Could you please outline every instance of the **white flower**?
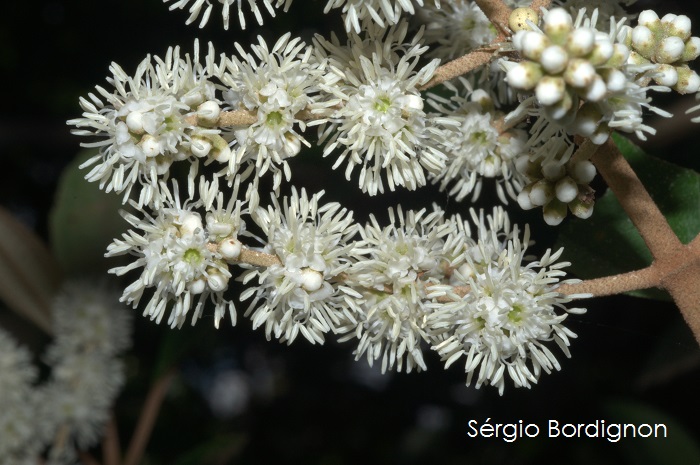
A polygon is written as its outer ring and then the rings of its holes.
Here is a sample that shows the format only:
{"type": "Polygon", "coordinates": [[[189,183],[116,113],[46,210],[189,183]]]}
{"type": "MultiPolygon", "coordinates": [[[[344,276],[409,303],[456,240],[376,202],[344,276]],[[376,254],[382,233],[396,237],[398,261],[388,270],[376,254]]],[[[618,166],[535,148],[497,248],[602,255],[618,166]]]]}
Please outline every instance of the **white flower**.
{"type": "Polygon", "coordinates": [[[209,79],[208,73],[216,69],[213,63],[213,49],[210,48],[207,60],[207,72],[199,62],[198,47],[196,43],[194,61],[187,54],[182,58],[178,47],[169,49],[164,59],[148,57],[140,63],[132,77],[114,62],[110,67],[112,77],[106,80],[115,88],[111,92],[99,86],[95,87],[99,96],[91,93],[88,98],[80,98],[80,104],[84,111],[82,118],[71,120],[67,123],[77,127],[72,132],[77,135],[102,137],[102,141],[81,144],[87,147],[100,147],[100,153],[84,163],[81,168],[93,167],[85,177],[92,182],[98,182],[101,189],[123,194],[126,202],[134,186],[141,186],[137,204],[158,206],[162,196],[159,187],[159,180],[168,178],[170,166],[175,162],[188,159],[195,164],[190,173],[192,179],[196,173],[196,157],[226,158],[228,146],[219,134],[219,130],[190,124],[186,118],[197,115],[197,108],[206,102],[210,107],[219,103],[214,96],[215,86],[209,79]]]}
{"type": "MultiPolygon", "coordinates": [[[[466,287],[468,292],[443,306],[429,317],[428,325],[448,330],[442,336],[442,341],[432,346],[449,366],[464,356],[468,386],[476,376],[476,388],[486,383],[497,387],[502,395],[505,385],[505,375],[509,376],[516,387],[530,387],[531,383],[536,383],[541,373],[560,369],[559,362],[545,343],[554,340],[568,358],[569,338],[576,335],[562,325],[568,313],[584,313],[583,309],[565,309],[564,304],[579,296],[565,296],[555,290],[565,273],[560,269],[569,263],[555,263],[562,252],[548,252],[538,261],[524,263],[529,236],[527,228],[521,241],[517,227],[511,228],[507,215],[500,207],[486,218],[472,211],[472,218],[477,227],[477,238],[471,243],[464,240],[454,253],[452,285],[466,287]],[[464,253],[458,253],[461,246],[464,253]]],[[[466,227],[456,233],[461,237],[470,228],[466,227]]],[[[448,237],[447,242],[454,241],[460,245],[460,241],[448,237]]]]}
{"type": "Polygon", "coordinates": [[[425,41],[429,44],[433,44],[432,49],[429,56],[440,58],[444,60],[451,60],[463,56],[478,47],[492,42],[496,37],[498,32],[474,1],[458,0],[442,1],[438,4],[429,4],[420,10],[418,16],[421,23],[425,25],[425,41]]]}
{"type": "Polygon", "coordinates": [[[310,343],[323,343],[325,334],[347,320],[353,321],[359,295],[341,282],[341,276],[353,261],[353,244],[349,241],[357,232],[351,213],[334,202],[319,206],[321,192],[309,198],[303,189],[299,195],[294,188],[291,197],[284,200],[281,206],[273,196],[273,204],[266,209],[258,208],[253,217],[264,233],[267,244],[263,250],[278,257],[281,262],[263,269],[256,269],[246,272],[241,279],[252,286],[241,295],[241,301],[255,295],[245,314],[251,318],[254,329],[264,325],[267,338],[275,337],[282,342],[292,343],[300,332],[310,343]]]}
{"type": "MultiPolygon", "coordinates": [[[[342,8],[344,19],[345,28],[347,32],[353,31],[359,34],[361,30],[361,24],[370,20],[374,22],[379,26],[383,28],[386,26],[394,25],[398,23],[403,12],[411,14],[415,14],[415,9],[413,5],[413,0],[399,0],[392,2],[384,0],[328,0],[324,9],[324,13],[328,13],[331,9],[338,8],[342,8]]],[[[423,0],[414,0],[419,6],[423,7],[423,0]]],[[[432,0],[439,5],[439,0],[432,0]]]]}
{"type": "Polygon", "coordinates": [[[348,273],[348,282],[364,296],[358,322],[341,328],[340,332],[349,333],[340,340],[349,340],[356,337],[359,341],[355,353],[357,360],[365,354],[370,365],[381,357],[382,372],[391,369],[410,371],[414,368],[425,370],[426,366],[422,356],[421,341],[431,341],[432,335],[425,326],[425,319],[439,304],[437,299],[445,293],[443,264],[446,264],[443,254],[444,243],[443,239],[451,230],[453,224],[443,223],[443,211],[437,210],[429,214],[425,210],[404,212],[400,207],[396,211],[389,209],[390,225],[382,228],[373,215],[369,224],[360,230],[362,238],[357,248],[365,256],[351,267],[348,273]]]}
{"type": "Polygon", "coordinates": [[[292,174],[286,160],[300,153],[302,144],[309,145],[300,133],[305,129],[305,121],[301,115],[303,111],[311,111],[317,99],[318,86],[323,67],[313,59],[312,49],[296,38],[291,40],[289,33],[281,37],[270,50],[260,36],[258,45],[250,46],[255,56],[245,53],[239,44],[235,44],[243,60],[233,57],[228,60],[226,72],[221,79],[230,89],[223,94],[226,108],[233,110],[243,110],[257,115],[257,121],[247,127],[234,129],[233,134],[235,155],[222,173],[231,181],[239,172],[244,171],[243,178],[255,170],[251,190],[256,191],[259,177],[269,171],[274,175],[274,190],[278,193],[283,171],[288,181],[292,174]]]}
{"type": "Polygon", "coordinates": [[[195,209],[200,202],[180,204],[177,189],[174,197],[169,195],[155,218],[141,211],[143,218],[127,213],[122,214],[134,228],[108,246],[106,256],[131,255],[137,257],[129,265],[113,268],[110,272],[120,276],[134,269],[143,268],[141,276],[125,289],[121,299],[136,308],[146,289],[153,288],[153,294],[143,313],[160,322],[169,303],[174,301],[168,321],[170,327],[181,327],[193,305],[192,325],[201,316],[204,303],[209,299],[214,305],[214,320],[216,328],[227,309],[234,325],[236,321],[234,303],[222,297],[231,275],[218,243],[228,239],[237,240],[237,235],[242,233],[245,226],[238,216],[242,210],[235,199],[236,191],[226,210],[222,208],[223,199],[219,196],[219,206],[216,212],[210,215],[205,228],[201,216],[195,209]]]}
{"type": "MultiPolygon", "coordinates": [[[[212,0],[195,0],[189,9],[190,15],[186,22],[188,25],[196,21],[201,14],[203,16],[198,27],[202,28],[208,23],[213,7],[212,0]],[[206,9],[202,10],[206,4],[206,9]]],[[[245,0],[218,0],[222,5],[222,14],[224,25],[224,29],[228,30],[229,26],[230,12],[231,6],[236,2],[238,9],[238,17],[242,30],[246,27],[245,17],[242,10],[242,5],[245,0]]],[[[293,0],[278,0],[274,2],[270,0],[262,0],[262,3],[273,18],[275,15],[275,9],[281,7],[286,12],[293,0]]],[[[246,0],[259,25],[263,25],[263,19],[256,0],[246,0]]],[[[168,10],[181,9],[185,9],[193,0],[163,0],[164,3],[173,2],[170,6],[168,10]]]]}
{"type": "Polygon", "coordinates": [[[467,90],[466,95],[462,96],[459,90],[450,83],[444,85],[455,94],[448,100],[437,95],[431,95],[430,104],[459,123],[458,127],[449,129],[447,141],[443,142],[446,147],[447,160],[445,169],[432,177],[433,182],[440,182],[440,189],[445,190],[449,184],[453,184],[449,191],[459,201],[471,193],[474,201],[480,196],[484,178],[495,178],[497,193],[502,202],[507,203],[506,194],[514,200],[522,186],[524,180],[514,168],[514,160],[526,150],[527,133],[520,129],[499,130],[495,124],[502,124],[503,113],[495,111],[494,103],[489,95],[482,90],[472,91],[472,84],[465,80],[460,81],[467,90]]]}
{"type": "Polygon", "coordinates": [[[437,66],[437,60],[416,71],[419,59],[426,49],[419,44],[420,36],[415,37],[410,43],[403,43],[407,30],[406,22],[386,31],[370,24],[365,40],[352,33],[346,47],[318,38],[329,59],[329,71],[321,88],[330,95],[335,106],[321,130],[321,141],[325,141],[324,157],[340,150],[334,169],[347,160],[346,176],[349,180],[355,166],[361,166],[359,182],[362,191],[374,195],[385,190],[381,173],[385,170],[389,189],[394,190],[397,185],[413,190],[426,184],[425,170],[434,174],[444,168],[445,156],[439,144],[446,139],[445,124],[457,124],[449,119],[427,114],[423,109],[424,103],[418,87],[429,80],[437,66]]]}

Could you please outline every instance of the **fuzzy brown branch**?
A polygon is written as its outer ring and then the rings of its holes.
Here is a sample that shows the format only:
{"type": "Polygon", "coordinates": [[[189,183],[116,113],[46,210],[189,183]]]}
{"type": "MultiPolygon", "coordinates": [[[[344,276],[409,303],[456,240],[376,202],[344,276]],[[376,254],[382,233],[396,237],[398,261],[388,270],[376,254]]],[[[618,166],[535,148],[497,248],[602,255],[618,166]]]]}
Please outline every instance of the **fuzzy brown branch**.
{"type": "Polygon", "coordinates": [[[548,8],[551,4],[551,0],[533,0],[530,7],[534,10],[539,14],[541,14],[541,8],[548,8]]]}
{"type": "Polygon", "coordinates": [[[506,36],[510,34],[508,27],[509,18],[512,11],[502,0],[475,0],[475,2],[492,24],[499,29],[500,33],[496,41],[500,42],[504,40],[506,36]]]}
{"type": "Polygon", "coordinates": [[[575,284],[563,284],[556,289],[557,291],[567,295],[580,294],[591,294],[595,297],[613,295],[631,291],[659,287],[661,284],[658,271],[652,266],[643,269],[607,277],[585,280],[575,284]]]}
{"type": "Polygon", "coordinates": [[[176,375],[176,369],[171,369],[158,379],[151,388],[146,399],[137,425],[128,448],[123,465],[138,465],[141,461],[144,452],[157,418],[157,416],[166,394],[176,375]]]}
{"type": "Polygon", "coordinates": [[[462,75],[490,62],[496,52],[495,43],[471,52],[463,56],[446,63],[437,68],[432,78],[418,90],[425,90],[462,75]]]}
{"type": "Polygon", "coordinates": [[[674,254],[682,245],[653,200],[627,161],[622,155],[611,139],[610,139],[595,152],[591,159],[606,182],[639,232],[655,260],[674,254]]]}

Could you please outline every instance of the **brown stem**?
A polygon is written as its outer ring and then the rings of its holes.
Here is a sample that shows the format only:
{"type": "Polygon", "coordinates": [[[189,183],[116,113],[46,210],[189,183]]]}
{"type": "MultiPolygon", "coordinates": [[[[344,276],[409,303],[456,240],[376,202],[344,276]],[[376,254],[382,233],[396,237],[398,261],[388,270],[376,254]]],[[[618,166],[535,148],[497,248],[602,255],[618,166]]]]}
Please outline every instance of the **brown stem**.
{"type": "Polygon", "coordinates": [[[78,455],[82,464],[85,465],[100,465],[100,462],[95,459],[90,453],[83,451],[79,451],[78,455]]]}
{"type": "Polygon", "coordinates": [[[669,292],[678,306],[686,322],[692,331],[698,343],[700,343],[700,234],[688,244],[681,247],[676,254],[668,259],[668,266],[669,270],[662,279],[662,284],[669,292]]]}
{"type": "Polygon", "coordinates": [[[488,63],[493,58],[496,48],[489,48],[495,45],[491,44],[481,49],[473,51],[463,56],[446,63],[437,68],[432,78],[424,85],[419,88],[419,90],[425,90],[464,74],[488,63]]]}
{"type": "Polygon", "coordinates": [[[113,411],[106,426],[105,436],[102,445],[102,452],[104,465],[119,465],[121,461],[120,443],[118,434],[118,430],[115,416],[113,411]]]}
{"type": "Polygon", "coordinates": [[[633,223],[636,227],[655,260],[672,255],[681,247],[681,243],[671,229],[665,218],[629,164],[610,138],[592,157],[593,162],[633,223]]]}
{"type": "Polygon", "coordinates": [[[549,8],[550,4],[551,4],[551,0],[533,0],[530,7],[534,10],[539,14],[541,14],[541,8],[549,8]]]}
{"type": "Polygon", "coordinates": [[[501,31],[497,41],[502,41],[509,33],[508,22],[512,9],[507,6],[502,0],[475,0],[475,2],[492,24],[493,24],[501,31]]]}
{"type": "Polygon", "coordinates": [[[140,462],[153,429],[159,411],[165,396],[177,373],[175,369],[171,369],[158,379],[151,388],[146,399],[136,428],[129,445],[123,465],[138,465],[140,462]]]}
{"type": "Polygon", "coordinates": [[[588,293],[595,297],[619,294],[630,291],[658,287],[661,285],[658,271],[652,266],[643,269],[617,275],[587,280],[574,284],[563,284],[557,288],[557,291],[567,295],[588,293]]]}

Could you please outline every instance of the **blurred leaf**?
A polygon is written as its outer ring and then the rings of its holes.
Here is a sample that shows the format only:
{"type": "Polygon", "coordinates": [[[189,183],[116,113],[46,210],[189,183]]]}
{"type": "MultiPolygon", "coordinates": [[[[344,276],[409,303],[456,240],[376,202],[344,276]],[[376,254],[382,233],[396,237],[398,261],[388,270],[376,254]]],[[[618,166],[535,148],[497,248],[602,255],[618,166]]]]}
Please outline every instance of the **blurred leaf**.
{"type": "Polygon", "coordinates": [[[681,319],[675,319],[665,328],[659,328],[659,334],[655,341],[654,346],[636,383],[640,388],[644,389],[666,383],[670,383],[675,379],[697,369],[700,365],[700,352],[692,332],[686,323],[681,319]]]}
{"type": "Polygon", "coordinates": [[[91,149],[80,152],[71,164],[67,166],[61,176],[49,219],[49,232],[51,244],[57,259],[67,274],[84,274],[103,270],[114,265],[104,258],[106,247],[114,238],[126,231],[126,224],[117,211],[122,208],[121,197],[112,193],[108,194],[100,191],[96,183],[90,183],[85,180],[85,170],[81,170],[77,167],[95,153],[91,149]]]}
{"type": "Polygon", "coordinates": [[[626,401],[607,402],[604,409],[609,418],[606,424],[617,423],[631,423],[638,426],[644,424],[665,424],[667,431],[667,437],[629,438],[622,438],[618,443],[621,447],[622,454],[626,457],[628,462],[637,465],[663,465],[667,464],[690,465],[697,465],[700,461],[700,444],[693,437],[685,427],[677,422],[667,414],[649,405],[626,401]]]}
{"type": "MultiPolygon", "coordinates": [[[[561,227],[556,247],[564,247],[563,259],[571,262],[570,271],[581,278],[588,279],[617,274],[644,268],[651,264],[652,258],[647,246],[612,192],[608,190],[596,203],[593,215],[588,220],[572,219],[561,227]]],[[[613,135],[615,142],[667,219],[671,227],[683,243],[690,242],[700,231],[700,175],[695,171],[680,167],[644,153],[641,149],[624,137],[613,135]]],[[[666,292],[656,289],[629,292],[635,296],[665,300],[671,300],[666,292]]]]}
{"type": "Polygon", "coordinates": [[[61,280],[61,270],[48,248],[39,237],[23,224],[17,220],[4,208],[0,207],[0,297],[10,308],[31,321],[48,333],[51,333],[51,302],[61,280]]]}

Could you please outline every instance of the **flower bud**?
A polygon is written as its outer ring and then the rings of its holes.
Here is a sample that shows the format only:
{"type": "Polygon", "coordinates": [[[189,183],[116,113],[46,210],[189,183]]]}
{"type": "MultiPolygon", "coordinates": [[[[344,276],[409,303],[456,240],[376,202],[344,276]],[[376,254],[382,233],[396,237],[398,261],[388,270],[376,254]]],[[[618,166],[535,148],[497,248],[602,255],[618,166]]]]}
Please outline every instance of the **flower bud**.
{"type": "Polygon", "coordinates": [[[652,31],[647,26],[637,25],[632,31],[632,42],[633,48],[637,50],[641,54],[646,57],[650,57],[655,44],[652,31]]]}
{"type": "Polygon", "coordinates": [[[676,85],[678,81],[678,74],[674,66],[667,64],[659,65],[654,74],[653,78],[656,83],[663,86],[671,87],[676,85]]]}
{"type": "Polygon", "coordinates": [[[196,156],[201,158],[207,156],[211,150],[212,146],[211,142],[207,139],[203,137],[193,137],[192,142],[190,148],[192,153],[196,156]]]}
{"type": "Polygon", "coordinates": [[[623,44],[615,43],[613,46],[613,53],[609,60],[607,61],[606,66],[613,68],[619,68],[627,62],[630,55],[630,49],[623,44]]]}
{"type": "Polygon", "coordinates": [[[148,134],[144,135],[141,140],[139,144],[143,152],[146,157],[155,157],[161,153],[161,149],[160,144],[156,138],[148,134]]]}
{"type": "Polygon", "coordinates": [[[588,219],[592,215],[594,208],[594,203],[583,203],[580,199],[576,199],[571,202],[568,205],[569,210],[571,211],[573,215],[581,219],[588,219]]]}
{"type": "Polygon", "coordinates": [[[652,28],[657,26],[660,20],[657,14],[652,10],[644,10],[639,14],[638,19],[638,24],[644,26],[648,28],[652,28]]]}
{"type": "Polygon", "coordinates": [[[550,74],[557,74],[561,72],[565,69],[569,59],[568,53],[566,51],[563,47],[556,45],[552,45],[543,50],[540,61],[542,68],[550,74]]]}
{"type": "Polygon", "coordinates": [[[676,67],[676,71],[678,72],[678,83],[672,88],[681,94],[686,94],[698,92],[700,89],[700,76],[694,71],[686,66],[676,67]]]}
{"type": "Polygon", "coordinates": [[[627,84],[627,78],[625,74],[621,71],[617,69],[612,68],[608,69],[602,70],[602,77],[604,78],[606,86],[609,91],[614,93],[623,91],[627,84]]]}
{"type": "Polygon", "coordinates": [[[546,223],[551,226],[555,226],[561,223],[567,214],[567,205],[563,203],[556,199],[555,199],[544,206],[543,212],[543,216],[546,223]]]}
{"type": "Polygon", "coordinates": [[[574,87],[583,88],[591,84],[597,75],[595,69],[587,60],[578,58],[570,60],[566,70],[563,76],[567,83],[574,87]]]}
{"type": "Polygon", "coordinates": [[[536,87],[535,94],[540,104],[545,105],[552,105],[558,102],[564,97],[566,90],[566,83],[561,77],[551,76],[543,76],[540,80],[536,87]]]}
{"type": "Polygon", "coordinates": [[[143,116],[142,112],[138,111],[131,111],[127,116],[125,121],[128,128],[131,133],[136,134],[144,134],[145,130],[143,126],[143,116]]]}
{"type": "Polygon", "coordinates": [[[586,103],[580,107],[576,115],[576,119],[571,127],[571,131],[582,136],[587,137],[591,136],[595,132],[602,117],[602,114],[595,104],[586,103]]]}
{"type": "Polygon", "coordinates": [[[684,41],[688,40],[690,38],[691,30],[691,22],[690,18],[684,15],[678,15],[673,20],[669,29],[669,33],[674,36],[678,37],[684,41]]]}
{"type": "Polygon", "coordinates": [[[241,242],[232,237],[225,239],[219,243],[219,247],[218,249],[221,254],[222,258],[228,261],[233,261],[237,260],[240,255],[242,248],[241,242]]]}
{"type": "Polygon", "coordinates": [[[613,55],[614,49],[612,42],[606,38],[605,40],[597,40],[594,45],[593,49],[590,54],[588,58],[591,63],[595,66],[601,66],[607,62],[613,55]]]}
{"type": "Polygon", "coordinates": [[[310,268],[305,268],[301,270],[301,285],[303,289],[309,292],[313,292],[319,290],[323,284],[324,280],[322,274],[319,272],[310,268]]]}
{"type": "Polygon", "coordinates": [[[524,210],[528,210],[532,209],[536,207],[530,200],[530,193],[533,185],[529,185],[524,188],[518,195],[516,199],[520,207],[524,210]]]}
{"type": "Polygon", "coordinates": [[[670,36],[663,39],[656,52],[655,57],[655,61],[658,63],[673,63],[677,61],[681,58],[686,44],[678,37],[670,36]]]}
{"type": "Polygon", "coordinates": [[[229,278],[214,268],[208,268],[209,276],[208,274],[207,282],[211,290],[215,292],[220,292],[226,290],[228,284],[229,278]]]}
{"type": "Polygon", "coordinates": [[[592,29],[582,27],[574,30],[569,36],[567,42],[567,49],[572,56],[578,57],[582,57],[589,54],[592,51],[595,44],[595,33],[592,29]]]}
{"type": "Polygon", "coordinates": [[[515,32],[527,30],[532,30],[528,22],[529,21],[536,25],[538,22],[538,14],[534,9],[527,7],[521,7],[513,10],[509,17],[508,24],[511,31],[515,32]]]}
{"type": "Polygon", "coordinates": [[[551,161],[543,164],[541,170],[541,171],[545,178],[550,181],[555,182],[564,176],[566,172],[565,166],[555,161],[551,161]]]}
{"type": "Polygon", "coordinates": [[[523,35],[521,44],[522,46],[522,55],[531,60],[539,61],[539,60],[544,49],[550,45],[550,41],[548,37],[538,32],[532,31],[528,31],[523,35]]]}
{"type": "Polygon", "coordinates": [[[683,53],[680,60],[684,62],[694,61],[700,54],[700,38],[696,37],[691,37],[685,44],[684,48],[683,53]]]}
{"type": "Polygon", "coordinates": [[[555,43],[562,45],[573,28],[573,21],[571,16],[567,11],[562,8],[553,8],[546,13],[543,19],[544,23],[543,30],[552,40],[555,43]]]}
{"type": "Polygon", "coordinates": [[[526,90],[530,90],[534,88],[542,77],[542,69],[538,64],[529,61],[525,61],[517,64],[508,70],[506,79],[511,86],[517,89],[526,90]]]}
{"type": "Polygon", "coordinates": [[[578,184],[582,184],[586,185],[590,183],[595,177],[596,173],[596,169],[592,162],[587,160],[583,160],[573,164],[569,170],[569,174],[578,184]]]}
{"type": "Polygon", "coordinates": [[[529,194],[529,197],[532,204],[536,206],[541,206],[545,205],[553,199],[555,195],[553,185],[549,181],[545,180],[540,180],[533,184],[529,194]]]}
{"type": "Polygon", "coordinates": [[[203,103],[198,107],[197,111],[197,115],[199,123],[206,126],[212,126],[216,124],[220,115],[221,110],[219,106],[216,102],[210,100],[203,103]]]}
{"type": "Polygon", "coordinates": [[[564,203],[568,203],[574,200],[578,195],[578,186],[576,182],[569,176],[565,176],[556,183],[555,188],[555,192],[556,198],[560,201],[564,203]]]}
{"type": "Polygon", "coordinates": [[[604,82],[602,78],[597,74],[594,78],[592,83],[587,87],[585,96],[586,100],[593,102],[597,102],[601,100],[606,96],[607,92],[607,87],[604,82]]]}

